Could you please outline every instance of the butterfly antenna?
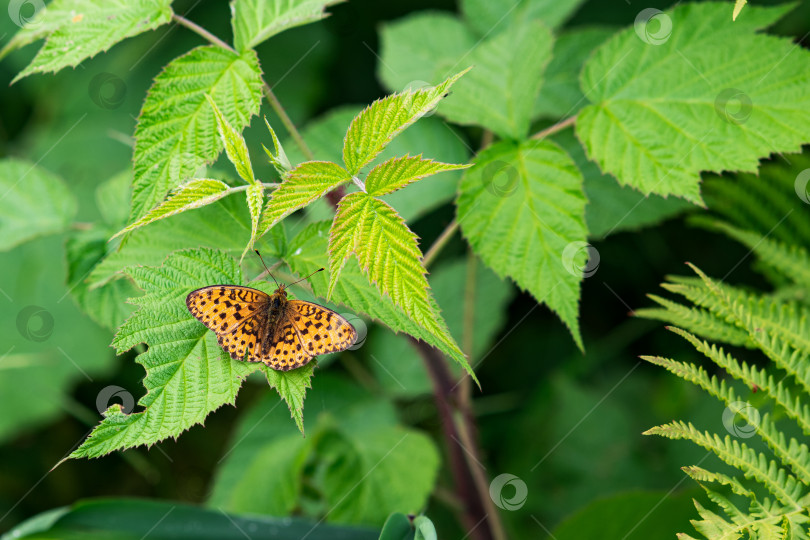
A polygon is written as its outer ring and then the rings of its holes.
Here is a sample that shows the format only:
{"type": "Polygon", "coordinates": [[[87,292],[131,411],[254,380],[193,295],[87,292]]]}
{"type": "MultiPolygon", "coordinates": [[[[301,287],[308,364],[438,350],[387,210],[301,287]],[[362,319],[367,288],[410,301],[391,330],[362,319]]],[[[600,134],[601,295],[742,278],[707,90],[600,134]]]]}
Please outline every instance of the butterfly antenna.
{"type": "Polygon", "coordinates": [[[279,284],[278,283],[275,279],[270,270],[265,263],[260,253],[256,248],[255,250],[254,250],[256,254],[257,254],[266,270],[268,274],[273,280],[278,288],[280,288],[279,284]]]}
{"type": "Polygon", "coordinates": [[[289,285],[290,286],[294,285],[302,281],[307,279],[313,275],[319,272],[324,270],[323,266],[322,268],[317,269],[305,277],[302,278],[289,285]]]}

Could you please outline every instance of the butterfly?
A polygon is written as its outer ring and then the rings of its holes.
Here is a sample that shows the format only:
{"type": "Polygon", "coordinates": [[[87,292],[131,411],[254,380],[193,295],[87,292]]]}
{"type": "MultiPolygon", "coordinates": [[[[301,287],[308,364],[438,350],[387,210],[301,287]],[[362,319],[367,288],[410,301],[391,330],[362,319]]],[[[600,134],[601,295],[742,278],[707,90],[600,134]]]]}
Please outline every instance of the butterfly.
{"type": "Polygon", "coordinates": [[[233,359],[265,363],[274,370],[288,371],[305,365],[318,355],[345,350],[357,341],[357,331],[346,319],[334,311],[315,303],[287,298],[286,285],[278,286],[272,295],[256,289],[233,285],[216,285],[204,287],[191,292],[185,300],[190,313],[216,334],[218,343],[233,359]]]}

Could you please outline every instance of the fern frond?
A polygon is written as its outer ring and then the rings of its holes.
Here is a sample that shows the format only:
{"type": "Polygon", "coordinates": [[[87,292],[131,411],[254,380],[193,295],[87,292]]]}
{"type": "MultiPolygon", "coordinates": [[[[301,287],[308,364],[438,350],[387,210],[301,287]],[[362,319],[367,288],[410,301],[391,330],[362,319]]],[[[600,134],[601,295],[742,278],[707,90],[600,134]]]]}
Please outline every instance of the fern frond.
{"type": "Polygon", "coordinates": [[[761,452],[757,452],[745,444],[741,443],[727,435],[722,439],[717,435],[706,431],[702,432],[698,430],[690,423],[676,421],[646,430],[645,435],[655,434],[672,439],[684,439],[689,440],[714,453],[724,462],[742,471],[746,477],[754,480],[764,487],[778,500],[786,506],[795,509],[801,509],[799,502],[803,495],[802,490],[803,486],[795,477],[761,452]]]}
{"type": "Polygon", "coordinates": [[[758,428],[758,432],[774,452],[804,484],[810,485],[810,450],[807,445],[798,441],[791,436],[788,442],[786,435],[782,431],[778,430],[771,419],[771,415],[767,413],[762,416],[758,428]]]}
{"type": "Polygon", "coordinates": [[[798,396],[794,397],[793,393],[780,381],[776,382],[773,376],[764,370],[738,361],[719,347],[700,340],[692,334],[677,328],[670,328],[670,330],[686,339],[700,352],[724,369],[733,377],[743,382],[751,388],[755,386],[771,398],[784,409],[788,416],[795,419],[805,433],[810,433],[810,406],[802,404],[798,396]]]}
{"type": "Polygon", "coordinates": [[[714,226],[716,230],[720,231],[748,247],[764,262],[795,283],[806,288],[810,287],[810,256],[804,247],[793,244],[788,244],[771,239],[758,233],[743,230],[723,222],[715,222],[714,226]]]}
{"type": "Polygon", "coordinates": [[[763,352],[773,361],[776,366],[790,374],[797,383],[801,386],[804,393],[810,393],[810,354],[794,349],[791,343],[787,342],[778,336],[772,336],[763,332],[758,338],[757,342],[763,352]]]}
{"type": "MultiPolygon", "coordinates": [[[[680,468],[690,477],[700,483],[703,488],[711,495],[713,492],[707,488],[706,483],[716,483],[730,488],[734,494],[754,500],[755,494],[743,486],[736,478],[720,473],[711,472],[698,466],[687,466],[680,468]]],[[[724,497],[720,497],[723,501],[719,503],[726,513],[734,521],[738,523],[744,518],[745,512],[741,511],[732,503],[724,497]]]]}
{"type": "Polygon", "coordinates": [[[707,176],[702,187],[702,195],[712,211],[740,228],[759,232],[763,234],[770,232],[772,237],[784,242],[806,245],[810,245],[810,222],[798,212],[790,212],[804,206],[804,202],[795,196],[795,184],[797,176],[801,171],[810,168],[810,157],[801,154],[791,155],[787,164],[782,159],[764,163],[760,168],[759,174],[740,174],[720,176],[707,176]],[[774,229],[773,224],[781,222],[780,226],[774,229]]]}
{"type": "Polygon", "coordinates": [[[646,308],[635,310],[634,315],[645,318],[659,320],[678,326],[686,328],[707,338],[726,342],[738,345],[744,345],[750,341],[747,334],[734,326],[719,319],[709,311],[704,309],[690,308],[659,296],[650,294],[649,298],[665,309],[646,308]]]}
{"type": "MultiPolygon", "coordinates": [[[[735,540],[740,538],[748,524],[740,525],[730,523],[715,513],[707,509],[695,500],[694,504],[702,520],[690,520],[696,530],[707,538],[729,540],[735,540]]],[[[679,535],[679,539],[685,536],[679,535]]]]}
{"type": "MultiPolygon", "coordinates": [[[[788,172],[784,166],[771,165],[766,176],[737,175],[733,182],[726,177],[709,180],[704,193],[715,211],[721,212],[730,223],[700,216],[690,220],[698,225],[725,234],[747,246],[758,257],[758,269],[776,285],[774,292],[766,294],[733,286],[711,278],[690,264],[697,277],[669,276],[662,288],[687,300],[683,303],[649,295],[659,307],[636,311],[637,315],[673,322],[681,328],[669,328],[733,378],[757,392],[757,402],[772,411],[762,413],[737,397],[738,384],[712,375],[698,365],[655,356],[641,357],[696,385],[728,406],[723,419],[728,432],[738,437],[758,437],[768,448],[759,452],[759,444],[697,430],[692,424],[676,421],[644,432],[669,438],[689,440],[719,457],[722,461],[741,472],[742,476],[709,471],[696,466],[684,467],[684,472],[698,483],[721,512],[717,513],[694,501],[701,519],[691,521],[697,531],[708,539],[810,539],[810,446],[801,438],[790,437],[781,424],[793,424],[810,436],[810,252],[810,221],[806,220],[802,195],[794,196],[797,171],[788,172]],[[763,368],[740,361],[714,341],[761,351],[772,363],[763,368]],[[739,498],[750,501],[747,510],[739,506],[739,498]],[[745,428],[733,420],[747,422],[745,428]]],[[[681,533],[678,538],[692,538],[681,533]]]]}
{"type": "MultiPolygon", "coordinates": [[[[756,433],[795,475],[805,484],[810,485],[810,451],[806,445],[791,437],[788,442],[785,435],[776,428],[767,413],[757,418],[748,416],[744,408],[735,413],[748,424],[756,428],[756,433]]],[[[658,357],[642,356],[641,358],[651,363],[661,366],[683,379],[693,383],[724,402],[728,405],[740,401],[733,388],[729,387],[724,380],[720,380],[715,376],[710,376],[703,368],[690,363],[685,363],[665,358],[658,357]]],[[[765,381],[773,382],[773,378],[763,373],[744,365],[740,371],[747,371],[752,374],[743,380],[749,384],[753,381],[760,381],[752,383],[766,390],[765,381]]]]}

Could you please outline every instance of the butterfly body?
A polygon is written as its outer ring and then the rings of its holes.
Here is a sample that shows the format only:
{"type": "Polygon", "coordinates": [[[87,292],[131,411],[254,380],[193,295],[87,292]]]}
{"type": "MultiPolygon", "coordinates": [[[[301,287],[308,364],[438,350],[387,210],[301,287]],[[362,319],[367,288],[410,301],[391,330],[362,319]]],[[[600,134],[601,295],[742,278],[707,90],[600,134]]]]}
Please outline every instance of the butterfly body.
{"type": "Polygon", "coordinates": [[[276,370],[286,371],[303,366],[318,355],[345,350],[354,344],[357,338],[357,333],[350,323],[338,313],[312,302],[288,299],[285,287],[281,285],[271,296],[254,288],[230,285],[215,285],[194,290],[187,296],[186,304],[191,314],[216,333],[219,344],[233,359],[264,363],[276,370]]]}

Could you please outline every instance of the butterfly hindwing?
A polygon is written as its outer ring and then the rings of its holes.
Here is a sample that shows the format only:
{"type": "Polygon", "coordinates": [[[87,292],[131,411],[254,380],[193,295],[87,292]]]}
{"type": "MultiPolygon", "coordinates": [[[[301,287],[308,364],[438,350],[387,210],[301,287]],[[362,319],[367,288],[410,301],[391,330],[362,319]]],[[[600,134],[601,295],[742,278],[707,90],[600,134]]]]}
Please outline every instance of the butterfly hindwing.
{"type": "Polygon", "coordinates": [[[264,362],[273,369],[287,371],[302,366],[307,363],[315,356],[306,352],[300,333],[289,316],[280,318],[275,327],[273,338],[270,345],[258,360],[264,362]]]}
{"type": "Polygon", "coordinates": [[[217,335],[217,340],[220,346],[235,360],[247,360],[252,362],[256,362],[260,361],[260,350],[263,338],[263,334],[267,324],[265,311],[259,310],[252,316],[244,320],[241,325],[236,327],[230,333],[217,335]]]}
{"type": "Polygon", "coordinates": [[[345,350],[354,344],[357,338],[357,333],[351,324],[339,314],[329,309],[314,303],[298,300],[291,300],[290,304],[293,311],[292,317],[306,352],[313,356],[345,350]]]}

